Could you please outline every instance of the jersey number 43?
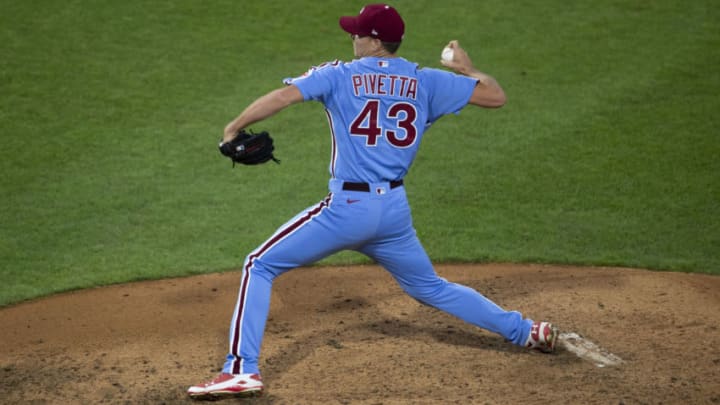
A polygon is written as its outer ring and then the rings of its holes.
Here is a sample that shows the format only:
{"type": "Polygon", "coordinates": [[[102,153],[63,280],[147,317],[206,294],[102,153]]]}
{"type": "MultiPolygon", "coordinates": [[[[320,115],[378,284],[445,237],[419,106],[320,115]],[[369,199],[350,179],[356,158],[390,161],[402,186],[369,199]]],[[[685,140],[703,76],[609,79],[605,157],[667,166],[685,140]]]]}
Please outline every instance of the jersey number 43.
{"type": "Polygon", "coordinates": [[[354,136],[362,136],[366,137],[366,146],[377,146],[378,138],[383,136],[393,146],[399,148],[406,148],[412,146],[416,140],[418,132],[416,125],[417,112],[415,106],[406,102],[398,102],[390,106],[386,112],[381,112],[380,100],[368,100],[363,108],[350,125],[350,134],[354,136]],[[383,123],[387,127],[383,129],[383,123]]]}

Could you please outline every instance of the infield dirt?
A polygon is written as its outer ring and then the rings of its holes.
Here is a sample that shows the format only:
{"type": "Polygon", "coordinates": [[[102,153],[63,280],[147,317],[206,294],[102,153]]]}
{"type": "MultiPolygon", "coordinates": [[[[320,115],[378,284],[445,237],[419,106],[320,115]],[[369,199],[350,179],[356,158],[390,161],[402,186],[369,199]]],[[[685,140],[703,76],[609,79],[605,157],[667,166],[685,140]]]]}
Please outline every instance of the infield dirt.
{"type": "MultiPolygon", "coordinates": [[[[485,265],[438,265],[438,274],[476,289],[505,308],[518,310],[530,318],[551,320],[567,331],[586,338],[624,361],[620,365],[600,367],[561,346],[556,354],[544,355],[510,345],[502,338],[420,304],[403,293],[386,272],[376,266],[300,268],[276,279],[261,361],[266,393],[262,398],[225,402],[264,404],[508,404],[539,403],[584,404],[720,404],[720,277],[628,269],[489,264],[485,265]]],[[[177,279],[127,284],[63,294],[0,309],[0,402],[46,404],[172,404],[193,403],[184,394],[188,386],[212,378],[218,372],[226,352],[228,327],[237,294],[239,271],[177,279]]]]}

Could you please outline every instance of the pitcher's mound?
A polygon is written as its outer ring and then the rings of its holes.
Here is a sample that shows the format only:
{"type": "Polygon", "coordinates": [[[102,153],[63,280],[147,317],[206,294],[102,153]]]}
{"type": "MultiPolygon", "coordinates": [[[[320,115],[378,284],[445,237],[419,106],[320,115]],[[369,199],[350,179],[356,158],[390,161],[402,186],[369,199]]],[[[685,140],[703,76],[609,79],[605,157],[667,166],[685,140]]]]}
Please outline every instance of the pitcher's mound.
{"type": "MultiPolygon", "coordinates": [[[[529,318],[554,321],[562,330],[558,354],[545,355],[513,346],[499,337],[420,304],[404,294],[384,270],[376,266],[299,268],[276,280],[260,366],[268,392],[261,398],[247,401],[259,404],[442,404],[595,403],[720,403],[720,277],[611,268],[585,268],[530,265],[439,265],[436,270],[443,278],[472,287],[507,309],[518,310],[529,318]]],[[[92,403],[164,404],[190,403],[185,394],[186,387],[215,377],[225,357],[229,322],[237,295],[240,272],[122,285],[70,293],[0,309],[0,389],[3,403],[83,404],[92,403]]]]}

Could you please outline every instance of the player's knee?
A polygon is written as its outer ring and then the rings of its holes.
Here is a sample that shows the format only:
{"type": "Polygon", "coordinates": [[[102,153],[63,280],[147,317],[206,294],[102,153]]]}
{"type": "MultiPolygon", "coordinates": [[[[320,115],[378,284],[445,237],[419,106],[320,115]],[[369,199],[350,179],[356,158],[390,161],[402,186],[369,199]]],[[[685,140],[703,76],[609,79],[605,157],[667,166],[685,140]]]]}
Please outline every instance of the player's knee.
{"type": "Polygon", "coordinates": [[[256,257],[248,256],[245,261],[245,269],[249,269],[252,273],[253,276],[265,278],[269,281],[271,281],[280,274],[282,273],[269,263],[261,258],[256,257]]]}
{"type": "Polygon", "coordinates": [[[442,292],[447,284],[446,280],[439,278],[432,282],[420,284],[406,284],[402,285],[403,290],[409,295],[424,304],[433,305],[438,298],[442,295],[442,292]]]}

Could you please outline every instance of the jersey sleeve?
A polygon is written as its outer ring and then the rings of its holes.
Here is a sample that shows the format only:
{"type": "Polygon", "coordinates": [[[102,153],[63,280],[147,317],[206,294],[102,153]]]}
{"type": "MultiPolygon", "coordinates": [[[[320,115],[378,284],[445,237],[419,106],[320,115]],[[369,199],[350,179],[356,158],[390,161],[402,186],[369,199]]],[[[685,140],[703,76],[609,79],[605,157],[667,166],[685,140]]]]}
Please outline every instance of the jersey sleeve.
{"type": "Polygon", "coordinates": [[[424,76],[423,80],[426,84],[428,88],[428,123],[430,124],[436,121],[443,116],[452,113],[458,114],[461,109],[467,105],[477,83],[477,79],[437,69],[426,68],[419,71],[424,76]]]}
{"type": "Polygon", "coordinates": [[[333,89],[333,73],[335,73],[335,68],[341,63],[337,60],[325,63],[318,66],[311,67],[307,72],[300,76],[293,78],[286,78],[282,82],[287,85],[296,85],[302,94],[305,101],[312,100],[323,102],[325,98],[333,89]]]}

